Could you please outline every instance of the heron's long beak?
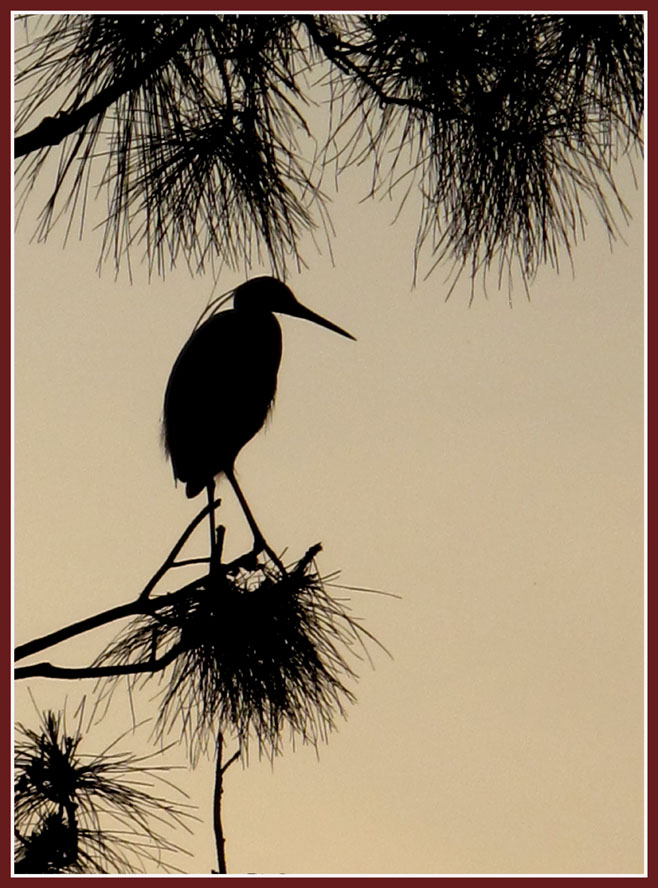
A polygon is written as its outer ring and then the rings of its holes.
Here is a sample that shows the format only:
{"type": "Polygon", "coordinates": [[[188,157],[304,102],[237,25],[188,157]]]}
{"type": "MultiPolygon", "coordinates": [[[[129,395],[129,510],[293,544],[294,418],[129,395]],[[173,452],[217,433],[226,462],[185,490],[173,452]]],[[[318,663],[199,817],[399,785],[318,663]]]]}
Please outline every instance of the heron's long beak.
{"type": "Polygon", "coordinates": [[[297,317],[308,320],[346,337],[356,341],[356,338],[342,328],[309,309],[300,303],[297,303],[294,307],[286,309],[285,313],[297,317]]]}

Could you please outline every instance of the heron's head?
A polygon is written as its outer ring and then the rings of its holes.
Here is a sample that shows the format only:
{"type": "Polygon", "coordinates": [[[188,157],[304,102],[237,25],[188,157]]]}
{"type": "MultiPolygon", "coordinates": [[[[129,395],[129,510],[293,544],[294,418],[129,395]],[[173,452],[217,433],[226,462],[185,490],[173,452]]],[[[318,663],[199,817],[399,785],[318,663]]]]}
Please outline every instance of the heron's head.
{"type": "Polygon", "coordinates": [[[288,286],[281,281],[271,276],[261,276],[251,279],[240,285],[234,292],[234,309],[249,311],[267,311],[275,313],[281,313],[311,321],[348,338],[355,339],[351,334],[307,308],[298,301],[288,286]]]}

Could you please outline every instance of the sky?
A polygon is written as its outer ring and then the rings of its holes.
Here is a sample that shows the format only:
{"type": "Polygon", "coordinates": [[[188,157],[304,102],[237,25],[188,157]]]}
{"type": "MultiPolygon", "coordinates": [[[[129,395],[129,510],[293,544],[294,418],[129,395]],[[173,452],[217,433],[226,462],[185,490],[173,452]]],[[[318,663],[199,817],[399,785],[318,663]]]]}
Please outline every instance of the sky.
{"type": "MultiPolygon", "coordinates": [[[[644,292],[642,168],[636,161],[637,188],[627,165],[619,169],[619,184],[633,217],[612,249],[593,208],[589,210],[586,237],[560,269],[542,268],[527,295],[517,281],[510,306],[507,292],[461,282],[446,302],[448,266],[413,286],[414,208],[393,224],[394,204],[360,200],[369,186],[368,176],[352,170],[333,199],[333,257],[306,244],[308,268],[287,281],[299,300],[352,333],[355,343],[298,319],[281,317],[285,347],[275,408],[266,429],[244,448],[236,464],[242,487],[270,544],[292,562],[319,540],[321,574],[340,572],[340,584],[385,592],[335,590],[393,656],[371,647],[372,662],[355,660],[357,701],[325,746],[290,748],[272,763],[253,754],[225,774],[224,814],[229,872],[275,874],[634,874],[643,872],[643,354],[644,292]]],[[[163,392],[174,359],[209,299],[245,279],[241,272],[191,277],[183,266],[152,280],[135,264],[132,282],[108,268],[97,274],[100,233],[91,230],[63,245],[63,229],[42,244],[31,241],[39,194],[16,229],[14,254],[15,488],[15,641],[19,643],[136,596],[201,505],[176,488],[159,440],[163,392]]],[[[208,873],[215,864],[210,812],[213,763],[203,758],[195,768],[174,773],[203,820],[183,842],[191,854],[174,862],[188,873],[208,873]]],[[[74,709],[94,683],[41,680],[19,684],[15,694],[16,719],[35,726],[34,706],[74,709]]],[[[219,486],[228,557],[249,546],[248,530],[225,481],[219,486]]],[[[132,723],[127,695],[116,695],[106,719],[93,726],[85,742],[95,750],[132,723]]],[[[100,631],[52,650],[47,657],[62,665],[87,664],[111,634],[100,631]]],[[[123,746],[148,749],[148,731],[141,727],[123,746]]],[[[140,716],[153,711],[150,692],[137,699],[140,716]]],[[[168,753],[171,763],[185,767],[183,748],[168,753]]],[[[201,555],[206,541],[205,526],[191,546],[201,555]]]]}

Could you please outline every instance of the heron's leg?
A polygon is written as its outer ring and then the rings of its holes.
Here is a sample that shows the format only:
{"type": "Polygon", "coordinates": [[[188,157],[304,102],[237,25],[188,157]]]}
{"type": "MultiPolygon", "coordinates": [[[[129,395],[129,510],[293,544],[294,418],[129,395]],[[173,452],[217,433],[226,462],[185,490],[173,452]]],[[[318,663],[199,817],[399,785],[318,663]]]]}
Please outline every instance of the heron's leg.
{"type": "Polygon", "coordinates": [[[238,484],[234,474],[233,468],[223,470],[227,478],[231,484],[249,525],[254,539],[254,552],[265,550],[276,565],[285,575],[285,568],[277,556],[269,546],[266,541],[256,522],[245,498],[238,484]]]}

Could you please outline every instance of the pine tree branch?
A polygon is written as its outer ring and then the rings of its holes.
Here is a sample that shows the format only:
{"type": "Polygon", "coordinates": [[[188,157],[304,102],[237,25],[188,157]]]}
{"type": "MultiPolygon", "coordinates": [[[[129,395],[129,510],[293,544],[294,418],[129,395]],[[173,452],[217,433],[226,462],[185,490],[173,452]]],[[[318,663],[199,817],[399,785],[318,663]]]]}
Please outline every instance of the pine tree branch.
{"type": "Polygon", "coordinates": [[[94,629],[124,617],[145,613],[144,605],[139,600],[109,609],[54,631],[43,636],[32,640],[16,647],[14,653],[14,660],[17,661],[55,645],[70,638],[94,629]]]}
{"type": "MultiPolygon", "coordinates": [[[[189,586],[168,595],[159,596],[156,600],[149,598],[151,592],[169,569],[176,565],[175,559],[193,531],[206,516],[211,507],[208,503],[189,524],[161,566],[156,572],[135,601],[114,607],[54,631],[46,635],[17,646],[14,652],[14,660],[17,661],[81,634],[127,616],[152,614],[166,604],[170,604],[172,597],[178,596],[188,591],[189,586]]],[[[216,499],[212,504],[213,509],[217,508],[222,500],[216,499]]]]}
{"type": "Polygon", "coordinates": [[[103,89],[96,95],[78,108],[60,112],[54,117],[45,117],[33,130],[14,138],[14,157],[18,158],[45,147],[57,145],[70,135],[83,128],[96,117],[102,114],[125,93],[137,89],[156,71],[168,62],[171,58],[204,24],[207,16],[192,16],[180,28],[177,32],[157,46],[141,66],[123,76],[103,89]]]}
{"type": "MultiPolygon", "coordinates": [[[[330,61],[344,73],[357,79],[373,93],[383,105],[392,105],[416,109],[426,113],[429,109],[427,101],[407,97],[390,95],[358,64],[349,57],[351,54],[364,52],[360,45],[351,45],[328,33],[321,31],[314,16],[304,15],[299,17],[306,27],[312,40],[330,61]]],[[[444,120],[455,118],[464,114],[457,109],[450,117],[443,108],[442,113],[444,120]]]]}
{"type": "Polygon", "coordinates": [[[46,661],[28,666],[20,667],[14,671],[14,679],[32,678],[36,677],[74,679],[116,677],[122,675],[131,675],[143,673],[154,673],[163,669],[171,663],[183,649],[183,645],[176,645],[159,659],[143,663],[127,664],[118,664],[110,666],[70,667],[58,667],[46,661]]]}

